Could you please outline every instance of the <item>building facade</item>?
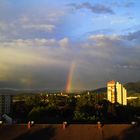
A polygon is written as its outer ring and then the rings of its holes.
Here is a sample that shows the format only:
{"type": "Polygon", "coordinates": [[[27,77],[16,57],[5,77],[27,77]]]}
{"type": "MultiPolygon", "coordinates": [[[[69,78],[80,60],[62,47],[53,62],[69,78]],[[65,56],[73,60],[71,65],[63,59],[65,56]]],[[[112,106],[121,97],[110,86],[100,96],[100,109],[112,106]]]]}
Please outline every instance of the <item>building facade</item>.
{"type": "Polygon", "coordinates": [[[12,96],[10,95],[0,95],[0,115],[5,114],[9,114],[11,111],[12,100],[12,96]]]}
{"type": "Polygon", "coordinates": [[[112,103],[118,103],[123,105],[127,105],[127,92],[125,88],[124,89],[123,85],[118,82],[115,82],[114,80],[107,83],[107,100],[108,100],[112,103]]]}

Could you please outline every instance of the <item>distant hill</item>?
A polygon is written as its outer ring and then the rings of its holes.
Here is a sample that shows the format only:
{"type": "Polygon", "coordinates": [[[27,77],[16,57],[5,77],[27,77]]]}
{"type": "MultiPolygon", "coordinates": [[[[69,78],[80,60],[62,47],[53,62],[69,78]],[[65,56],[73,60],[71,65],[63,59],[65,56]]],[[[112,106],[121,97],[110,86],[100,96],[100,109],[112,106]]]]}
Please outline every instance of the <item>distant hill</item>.
{"type": "MultiPolygon", "coordinates": [[[[29,94],[34,94],[44,92],[55,93],[64,92],[61,90],[51,90],[43,89],[45,90],[37,89],[29,89],[31,90],[27,89],[22,90],[12,89],[0,89],[0,94],[12,94],[10,95],[18,94],[24,94],[22,93],[27,94],[31,93],[29,94]]],[[[127,89],[128,95],[139,95],[140,97],[140,81],[138,82],[131,82],[124,84],[124,87],[127,89]]],[[[96,90],[90,90],[92,91],[88,90],[89,91],[95,93],[106,93],[107,91],[107,87],[101,87],[103,88],[94,89],[96,90]]],[[[78,91],[74,91],[74,93],[85,93],[83,92],[87,93],[87,91],[80,91],[76,90],[78,91]]]]}
{"type": "Polygon", "coordinates": [[[40,90],[30,90],[26,89],[28,90],[24,89],[26,90],[22,89],[0,89],[0,95],[3,94],[7,95],[5,94],[10,95],[23,94],[35,94],[40,92],[40,90]]]}
{"type": "MultiPolygon", "coordinates": [[[[140,81],[138,82],[131,82],[124,84],[124,87],[127,89],[128,95],[135,95],[139,94],[140,96],[140,81]]],[[[100,88],[93,91],[95,93],[106,93],[107,91],[107,87],[102,87],[104,88],[100,88]]]]}
{"type": "Polygon", "coordinates": [[[12,95],[21,94],[31,94],[46,93],[60,93],[64,91],[60,90],[56,90],[44,89],[46,88],[42,89],[21,89],[7,88],[0,88],[0,95],[3,94],[8,94],[12,95]]]}
{"type": "Polygon", "coordinates": [[[129,94],[133,94],[138,93],[140,94],[140,81],[138,82],[133,82],[127,83],[124,85],[127,90],[129,94]]]}
{"type": "Polygon", "coordinates": [[[104,88],[101,88],[93,90],[94,93],[106,93],[107,91],[107,87],[102,87],[104,88]]]}

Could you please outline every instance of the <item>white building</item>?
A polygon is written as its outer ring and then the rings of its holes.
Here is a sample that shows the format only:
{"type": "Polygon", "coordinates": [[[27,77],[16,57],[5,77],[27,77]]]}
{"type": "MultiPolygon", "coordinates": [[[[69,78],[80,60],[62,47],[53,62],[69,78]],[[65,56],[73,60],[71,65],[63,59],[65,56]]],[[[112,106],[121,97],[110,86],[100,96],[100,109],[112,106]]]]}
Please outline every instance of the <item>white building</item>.
{"type": "Polygon", "coordinates": [[[118,82],[116,84],[116,88],[117,98],[117,102],[120,104],[122,104],[123,97],[122,96],[122,88],[123,88],[121,84],[118,82]]]}
{"type": "Polygon", "coordinates": [[[12,97],[11,95],[0,95],[0,115],[5,114],[9,114],[11,111],[12,97]]]}
{"type": "Polygon", "coordinates": [[[123,86],[123,105],[127,105],[127,91],[123,86]]]}
{"type": "Polygon", "coordinates": [[[123,85],[118,82],[112,81],[111,81],[107,83],[107,98],[111,103],[115,103],[116,102],[123,105],[127,105],[127,92],[125,88],[124,89],[123,85]]]}

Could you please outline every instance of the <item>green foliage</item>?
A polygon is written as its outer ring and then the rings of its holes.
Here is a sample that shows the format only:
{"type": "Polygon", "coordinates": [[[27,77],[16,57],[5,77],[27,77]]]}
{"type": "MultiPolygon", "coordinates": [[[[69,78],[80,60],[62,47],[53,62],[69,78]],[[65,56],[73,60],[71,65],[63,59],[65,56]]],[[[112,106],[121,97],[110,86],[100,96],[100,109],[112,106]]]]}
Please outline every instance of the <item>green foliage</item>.
{"type": "Polygon", "coordinates": [[[75,111],[74,114],[74,120],[86,120],[85,113],[82,113],[78,111],[75,111]]]}
{"type": "Polygon", "coordinates": [[[28,117],[29,119],[37,121],[41,119],[40,118],[48,117],[52,117],[58,113],[58,111],[56,107],[52,106],[47,106],[45,107],[41,106],[37,106],[39,107],[35,107],[29,112],[28,117]]]}
{"type": "Polygon", "coordinates": [[[95,103],[94,96],[89,94],[84,94],[86,95],[83,95],[79,98],[78,98],[74,114],[74,120],[93,120],[96,119],[92,116],[95,116],[95,103]]]}
{"type": "Polygon", "coordinates": [[[76,105],[76,100],[73,96],[69,96],[66,101],[66,104],[72,107],[76,105]]]}
{"type": "Polygon", "coordinates": [[[15,118],[20,118],[21,120],[24,119],[24,121],[26,117],[27,118],[28,113],[30,110],[30,108],[24,103],[26,102],[20,101],[13,103],[13,109],[12,113],[13,113],[12,117],[15,118]]]}
{"type": "Polygon", "coordinates": [[[26,96],[25,98],[25,102],[27,106],[39,106],[41,104],[41,100],[39,95],[32,95],[30,96],[26,96]]]}
{"type": "Polygon", "coordinates": [[[78,97],[77,103],[77,107],[84,106],[85,105],[94,106],[95,104],[95,100],[93,95],[91,94],[87,95],[89,94],[84,94],[86,95],[82,95],[79,99],[78,97]]]}
{"type": "Polygon", "coordinates": [[[82,94],[77,98],[75,98],[74,95],[67,96],[63,96],[52,94],[44,94],[36,95],[24,96],[24,98],[19,98],[23,100],[20,102],[15,102],[13,111],[15,115],[15,117],[20,118],[24,118],[28,119],[33,120],[40,123],[41,122],[61,122],[65,120],[67,120],[71,122],[73,121],[80,122],[94,122],[98,120],[106,122],[122,122],[129,121],[133,119],[135,115],[140,115],[140,99],[133,100],[128,106],[124,106],[117,104],[112,104],[108,102],[108,101],[104,99],[104,94],[88,94],[84,93],[86,94],[82,94]]]}
{"type": "Polygon", "coordinates": [[[128,103],[130,106],[139,107],[140,107],[140,98],[136,98],[138,99],[129,100],[128,103]]]}
{"type": "Polygon", "coordinates": [[[132,115],[132,111],[131,108],[130,108],[120,105],[116,106],[115,109],[116,115],[119,121],[120,121],[124,120],[122,121],[129,120],[129,118],[133,117],[130,115],[132,115]]]}
{"type": "Polygon", "coordinates": [[[77,111],[75,111],[74,114],[74,120],[81,121],[95,121],[96,119],[95,115],[92,116],[88,114],[77,111]]]}

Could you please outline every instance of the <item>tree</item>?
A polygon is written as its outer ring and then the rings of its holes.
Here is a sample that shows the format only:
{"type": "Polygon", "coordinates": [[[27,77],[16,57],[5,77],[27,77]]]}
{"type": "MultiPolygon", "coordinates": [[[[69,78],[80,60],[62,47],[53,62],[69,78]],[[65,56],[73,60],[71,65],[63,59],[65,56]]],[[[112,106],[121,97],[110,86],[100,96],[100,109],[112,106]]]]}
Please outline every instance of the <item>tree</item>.
{"type": "Polygon", "coordinates": [[[75,109],[74,116],[74,120],[88,120],[86,121],[90,120],[94,120],[92,119],[95,118],[95,112],[96,114],[95,109],[95,101],[92,95],[88,94],[84,94],[86,95],[81,95],[81,97],[77,99],[76,107],[75,109]]]}

